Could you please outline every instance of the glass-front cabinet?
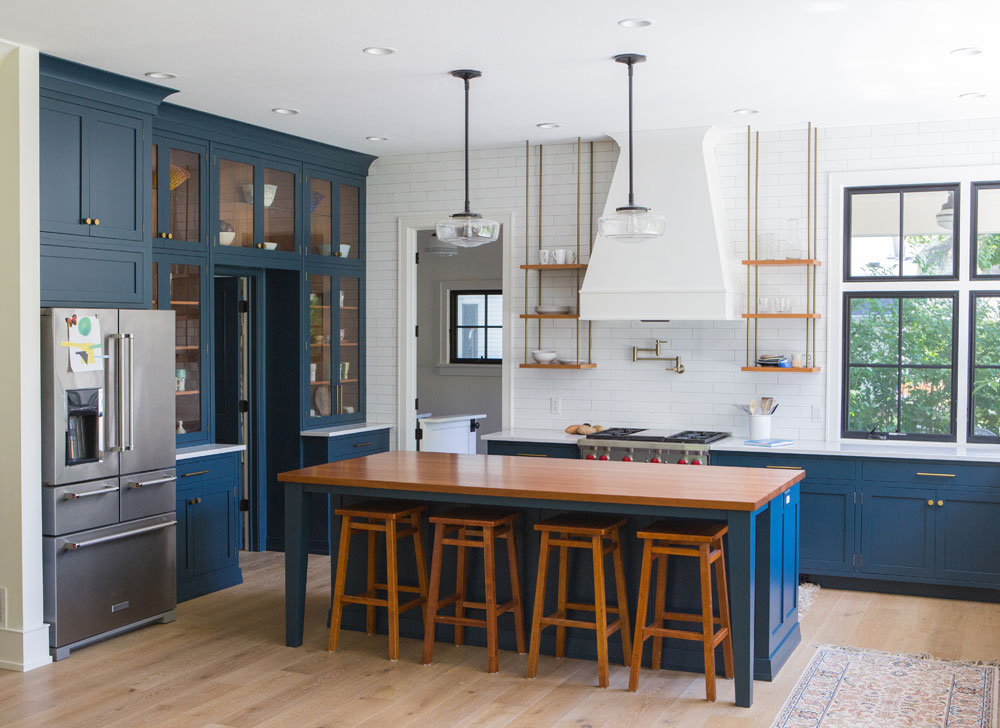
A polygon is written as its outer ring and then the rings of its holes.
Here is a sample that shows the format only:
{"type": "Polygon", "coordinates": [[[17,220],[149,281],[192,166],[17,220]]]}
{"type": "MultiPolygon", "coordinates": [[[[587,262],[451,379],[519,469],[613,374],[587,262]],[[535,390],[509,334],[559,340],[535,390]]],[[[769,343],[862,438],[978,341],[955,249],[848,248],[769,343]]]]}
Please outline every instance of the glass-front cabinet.
{"type": "Polygon", "coordinates": [[[157,255],[153,265],[153,308],[175,311],[175,401],[176,411],[175,424],[178,443],[187,443],[208,440],[207,415],[207,393],[204,387],[206,379],[206,302],[207,280],[204,261],[193,257],[157,255]]]}
{"type": "Polygon", "coordinates": [[[239,249],[254,249],[262,253],[295,254],[299,216],[298,205],[298,187],[299,171],[297,166],[262,160],[237,153],[220,150],[213,155],[217,189],[216,196],[218,208],[217,229],[214,235],[220,251],[239,249]]]}
{"type": "Polygon", "coordinates": [[[156,137],[152,146],[152,236],[157,246],[179,249],[204,249],[206,238],[205,213],[208,201],[208,189],[206,182],[207,148],[197,144],[156,137]],[[175,241],[176,245],[166,241],[175,241]]]}
{"type": "Polygon", "coordinates": [[[309,271],[305,276],[308,299],[308,314],[306,326],[308,357],[304,408],[307,414],[305,418],[307,425],[319,425],[363,420],[364,350],[363,321],[361,315],[363,288],[361,275],[346,275],[331,271],[309,271]]]}
{"type": "Polygon", "coordinates": [[[306,173],[307,184],[304,193],[306,199],[307,251],[308,255],[343,261],[360,261],[364,259],[363,240],[363,218],[361,213],[363,201],[363,190],[360,182],[355,182],[311,170],[306,173]]]}

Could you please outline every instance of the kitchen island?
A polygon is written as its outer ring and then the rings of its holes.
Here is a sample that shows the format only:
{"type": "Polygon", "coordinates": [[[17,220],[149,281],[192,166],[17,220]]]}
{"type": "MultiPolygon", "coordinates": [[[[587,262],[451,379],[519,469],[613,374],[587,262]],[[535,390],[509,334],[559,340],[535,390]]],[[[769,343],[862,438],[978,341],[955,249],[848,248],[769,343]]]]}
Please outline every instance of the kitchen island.
{"type": "MultiPolygon", "coordinates": [[[[463,504],[499,505],[525,509],[518,543],[525,585],[530,587],[537,558],[537,538],[530,526],[553,511],[593,511],[628,515],[630,531],[664,516],[725,521],[729,528],[727,551],[735,667],[736,705],[751,706],[754,678],[772,679],[800,639],[797,617],[798,483],[804,476],[803,471],[702,467],[608,462],[604,463],[495,456],[394,451],[281,473],[278,478],[285,486],[286,582],[286,645],[302,645],[305,596],[310,493],[323,493],[344,500],[378,497],[415,499],[432,505],[463,504]]],[[[668,598],[671,608],[687,608],[698,584],[677,567],[668,598]]],[[[697,671],[703,669],[700,653],[678,648],[667,651],[667,667],[697,671]]],[[[638,583],[638,550],[631,537],[626,538],[631,612],[638,583]]],[[[363,568],[359,560],[348,577],[360,584],[363,568]]],[[[586,655],[591,638],[579,640],[576,654],[586,655]]],[[[410,626],[411,636],[421,636],[419,614],[410,626]]],[[[531,605],[534,596],[528,588],[524,602],[531,605]]],[[[407,556],[400,556],[400,565],[408,563],[407,556]]]]}

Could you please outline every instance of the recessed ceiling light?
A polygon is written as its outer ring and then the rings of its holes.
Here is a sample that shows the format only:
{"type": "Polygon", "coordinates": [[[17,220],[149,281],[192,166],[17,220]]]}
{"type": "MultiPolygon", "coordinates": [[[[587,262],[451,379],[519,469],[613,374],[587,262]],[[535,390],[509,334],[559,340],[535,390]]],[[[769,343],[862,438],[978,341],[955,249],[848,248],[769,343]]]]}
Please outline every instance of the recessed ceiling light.
{"type": "Polygon", "coordinates": [[[551,129],[560,128],[562,124],[553,122],[546,122],[542,123],[535,124],[537,128],[546,129],[551,129]]]}
{"type": "Polygon", "coordinates": [[[967,92],[959,95],[959,99],[981,99],[986,98],[987,94],[982,92],[967,92]]]}
{"type": "Polygon", "coordinates": [[[627,28],[641,28],[651,26],[656,21],[646,18],[627,18],[618,21],[618,25],[627,28]]]}
{"type": "Polygon", "coordinates": [[[177,74],[166,72],[146,72],[145,76],[155,79],[163,80],[176,78],[177,74]]]}
{"type": "Polygon", "coordinates": [[[367,47],[363,49],[364,53],[371,55],[390,55],[396,53],[396,49],[389,47],[367,47]]]}
{"type": "Polygon", "coordinates": [[[382,141],[386,141],[390,138],[382,136],[368,136],[365,138],[369,141],[378,142],[382,141]]]}
{"type": "Polygon", "coordinates": [[[978,55],[982,53],[982,49],[975,47],[962,47],[950,51],[950,55],[961,56],[973,56],[978,55]]]}
{"type": "Polygon", "coordinates": [[[754,115],[759,113],[757,109],[747,108],[740,108],[733,111],[734,114],[747,116],[748,115],[754,115]]]}
{"type": "Polygon", "coordinates": [[[281,107],[275,107],[277,108],[272,108],[272,112],[281,115],[295,115],[299,114],[299,110],[291,108],[281,107]]]}

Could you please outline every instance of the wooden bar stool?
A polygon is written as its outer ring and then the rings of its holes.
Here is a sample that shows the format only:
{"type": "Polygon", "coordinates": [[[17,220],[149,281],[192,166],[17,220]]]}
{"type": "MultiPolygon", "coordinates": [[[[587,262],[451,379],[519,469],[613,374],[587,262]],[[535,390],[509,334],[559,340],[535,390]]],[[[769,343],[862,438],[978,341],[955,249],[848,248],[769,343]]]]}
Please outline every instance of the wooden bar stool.
{"type": "Polygon", "coordinates": [[[546,626],[557,627],[555,657],[565,657],[565,636],[567,627],[595,630],[596,634],[600,687],[609,686],[608,637],[616,631],[621,631],[624,665],[630,665],[631,654],[628,604],[621,548],[620,531],[627,521],[618,517],[584,514],[561,514],[538,523],[533,527],[542,534],[538,566],[527,676],[533,679],[537,673],[541,633],[546,626]],[[594,604],[575,603],[567,601],[569,570],[569,552],[570,548],[590,550],[593,556],[594,604]],[[554,546],[559,548],[558,600],[557,611],[544,617],[546,578],[550,551],[554,546]],[[617,606],[606,605],[604,558],[608,553],[612,553],[617,595],[617,606]],[[568,618],[568,611],[589,611],[596,615],[593,622],[568,618]],[[608,613],[617,614],[618,618],[608,625],[607,619],[608,613]]]}
{"type": "Polygon", "coordinates": [[[366,632],[370,635],[375,633],[375,607],[388,607],[389,659],[395,662],[399,657],[399,614],[427,602],[427,579],[422,530],[421,514],[427,506],[417,503],[394,501],[374,500],[336,509],[335,514],[342,517],[328,649],[334,652],[338,646],[344,604],[366,604],[366,632]],[[356,533],[367,533],[367,590],[360,594],[345,594],[351,536],[356,533]],[[417,587],[398,584],[397,541],[413,536],[418,582],[417,587]],[[376,536],[378,532],[385,532],[386,562],[386,583],[376,583],[376,536]],[[399,592],[416,593],[417,597],[403,604],[399,603],[399,592]],[[378,598],[377,591],[387,591],[387,598],[378,598]]]}
{"type": "Polygon", "coordinates": [[[423,664],[429,664],[432,660],[436,624],[454,624],[454,644],[464,644],[464,627],[485,627],[487,635],[488,673],[499,672],[498,641],[498,616],[511,611],[514,615],[517,650],[521,655],[525,652],[524,620],[515,539],[514,521],[519,515],[516,511],[467,507],[432,516],[428,519],[435,527],[430,584],[425,621],[423,664]],[[485,602],[473,602],[466,599],[467,548],[484,549],[485,602]],[[498,537],[506,539],[512,599],[501,606],[497,604],[495,562],[495,541],[498,537]],[[444,546],[458,546],[456,593],[440,599],[440,586],[444,546]],[[465,609],[485,610],[485,619],[476,619],[465,616],[465,609]],[[455,604],[455,616],[438,615],[441,608],[455,604]]]}
{"type": "Polygon", "coordinates": [[[667,519],[655,523],[637,532],[637,536],[644,541],[629,690],[637,690],[643,643],[647,638],[653,637],[652,669],[660,669],[663,637],[701,641],[704,648],[704,663],[707,701],[715,701],[715,649],[721,642],[723,646],[725,678],[732,678],[734,672],[728,596],[722,538],[729,529],[724,523],[681,519],[667,519]],[[701,614],[665,612],[665,602],[668,559],[670,555],[699,558],[700,569],[701,614]],[[653,560],[658,563],[653,622],[646,624],[653,560]],[[711,588],[711,564],[715,566],[720,617],[714,617],[711,588]],[[701,623],[698,631],[663,628],[665,621],[701,623]]]}

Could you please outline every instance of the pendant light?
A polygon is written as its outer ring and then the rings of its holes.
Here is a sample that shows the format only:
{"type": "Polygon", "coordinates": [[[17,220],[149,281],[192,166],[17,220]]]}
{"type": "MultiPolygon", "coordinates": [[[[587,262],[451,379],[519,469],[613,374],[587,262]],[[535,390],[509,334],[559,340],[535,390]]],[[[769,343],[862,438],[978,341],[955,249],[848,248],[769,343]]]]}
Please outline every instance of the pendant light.
{"type": "Polygon", "coordinates": [[[936,214],[936,221],[939,226],[949,231],[953,230],[954,216],[954,192],[949,190],[947,199],[936,214]]]}
{"type": "Polygon", "coordinates": [[[662,236],[665,230],[665,217],[650,212],[648,208],[635,205],[633,185],[633,154],[634,150],[633,137],[633,65],[646,61],[645,55],[630,53],[615,56],[614,61],[628,65],[628,94],[629,116],[628,142],[629,186],[628,205],[617,208],[614,214],[602,216],[599,220],[599,236],[623,242],[634,243],[662,236]]]}
{"type": "Polygon", "coordinates": [[[498,240],[501,223],[492,220],[484,219],[480,214],[471,212],[469,197],[469,96],[470,80],[482,76],[481,72],[476,70],[456,70],[451,72],[452,76],[464,80],[465,96],[465,204],[463,212],[454,214],[447,220],[438,222],[436,226],[436,235],[439,241],[458,247],[477,247],[498,240]]]}
{"type": "Polygon", "coordinates": [[[459,250],[455,246],[442,242],[437,239],[436,233],[431,233],[431,240],[427,242],[423,249],[424,254],[440,257],[453,257],[459,254],[459,250]]]}

